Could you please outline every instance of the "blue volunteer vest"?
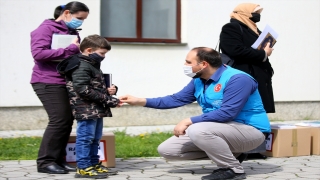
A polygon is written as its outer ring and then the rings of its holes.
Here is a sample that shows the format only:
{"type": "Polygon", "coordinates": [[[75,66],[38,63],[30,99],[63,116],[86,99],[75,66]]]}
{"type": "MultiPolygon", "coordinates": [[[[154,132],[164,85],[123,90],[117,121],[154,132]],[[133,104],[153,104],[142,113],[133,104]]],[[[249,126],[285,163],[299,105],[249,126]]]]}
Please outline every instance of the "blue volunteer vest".
{"type": "MultiPolygon", "coordinates": [[[[227,83],[232,76],[238,74],[245,74],[251,77],[251,76],[243,72],[227,66],[226,70],[222,74],[219,80],[216,82],[213,81],[207,88],[204,93],[204,85],[200,78],[194,80],[195,91],[194,95],[196,98],[198,103],[202,108],[202,112],[207,113],[219,109],[221,105],[223,97],[223,92],[225,88],[227,83]]],[[[243,108],[234,121],[245,124],[250,125],[256,128],[262,132],[270,132],[270,124],[266,113],[263,107],[262,101],[259,93],[257,88],[250,96],[248,100],[243,108]]]]}

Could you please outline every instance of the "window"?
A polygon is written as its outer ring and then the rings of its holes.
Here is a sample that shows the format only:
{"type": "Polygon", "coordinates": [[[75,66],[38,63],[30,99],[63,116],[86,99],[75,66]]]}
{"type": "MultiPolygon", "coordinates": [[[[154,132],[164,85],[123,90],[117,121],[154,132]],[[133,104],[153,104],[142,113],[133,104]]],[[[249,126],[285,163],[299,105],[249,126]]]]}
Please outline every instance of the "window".
{"type": "Polygon", "coordinates": [[[101,35],[107,38],[111,42],[139,42],[162,43],[181,43],[180,30],[180,16],[181,0],[109,0],[101,0],[101,35]]]}

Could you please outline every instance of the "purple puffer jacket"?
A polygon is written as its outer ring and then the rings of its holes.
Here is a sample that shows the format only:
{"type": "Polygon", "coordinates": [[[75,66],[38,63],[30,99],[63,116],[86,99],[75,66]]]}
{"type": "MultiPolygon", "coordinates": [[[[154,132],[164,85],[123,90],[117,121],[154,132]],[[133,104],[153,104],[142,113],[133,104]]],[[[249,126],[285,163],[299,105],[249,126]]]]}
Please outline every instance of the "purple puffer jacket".
{"type": "Polygon", "coordinates": [[[76,30],[70,30],[63,21],[56,21],[52,19],[48,20],[45,20],[38,28],[31,32],[31,49],[32,55],[34,59],[35,64],[33,68],[33,71],[31,80],[31,84],[36,83],[61,84],[65,84],[64,77],[59,74],[56,69],[59,62],[51,61],[54,60],[60,60],[68,57],[71,55],[77,54],[80,52],[78,47],[74,44],[70,44],[67,48],[51,49],[51,45],[52,39],[53,34],[67,34],[78,35],[79,41],[80,42],[79,36],[76,30]]]}

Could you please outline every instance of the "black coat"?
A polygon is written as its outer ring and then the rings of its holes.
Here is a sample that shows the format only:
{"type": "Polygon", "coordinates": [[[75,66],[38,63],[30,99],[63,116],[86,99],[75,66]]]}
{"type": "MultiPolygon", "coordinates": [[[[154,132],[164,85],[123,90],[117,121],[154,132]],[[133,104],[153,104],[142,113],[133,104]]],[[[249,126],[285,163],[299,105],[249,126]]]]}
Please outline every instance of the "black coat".
{"type": "Polygon", "coordinates": [[[257,80],[258,84],[258,89],[261,96],[264,107],[267,113],[271,113],[275,112],[272,84],[271,79],[273,74],[273,70],[270,63],[268,58],[264,63],[263,60],[266,54],[264,50],[257,50],[250,47],[258,39],[258,35],[247,26],[241,22],[235,19],[231,19],[229,23],[225,24],[222,28],[220,36],[220,42],[219,46],[222,52],[230,57],[235,60],[235,64],[234,68],[241,70],[249,74],[257,80]]]}

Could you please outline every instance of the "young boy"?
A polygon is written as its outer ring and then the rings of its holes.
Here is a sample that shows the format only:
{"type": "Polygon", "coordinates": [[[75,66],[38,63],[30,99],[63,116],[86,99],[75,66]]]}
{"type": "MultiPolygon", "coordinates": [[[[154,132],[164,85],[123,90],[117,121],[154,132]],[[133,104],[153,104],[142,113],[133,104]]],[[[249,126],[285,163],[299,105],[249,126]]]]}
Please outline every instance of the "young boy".
{"type": "Polygon", "coordinates": [[[110,170],[99,163],[98,147],[102,136],[103,124],[103,117],[112,117],[110,107],[120,107],[120,103],[118,99],[111,96],[116,93],[116,88],[113,86],[107,89],[104,80],[103,74],[100,68],[101,61],[105,58],[106,53],[112,49],[108,41],[104,38],[98,35],[91,35],[85,38],[84,38],[80,45],[80,50],[83,54],[78,54],[70,57],[62,61],[57,67],[58,73],[65,75],[67,89],[68,89],[69,96],[72,112],[77,122],[76,152],[77,170],[74,178],[106,178],[110,175],[114,175],[118,172],[110,170]]]}

